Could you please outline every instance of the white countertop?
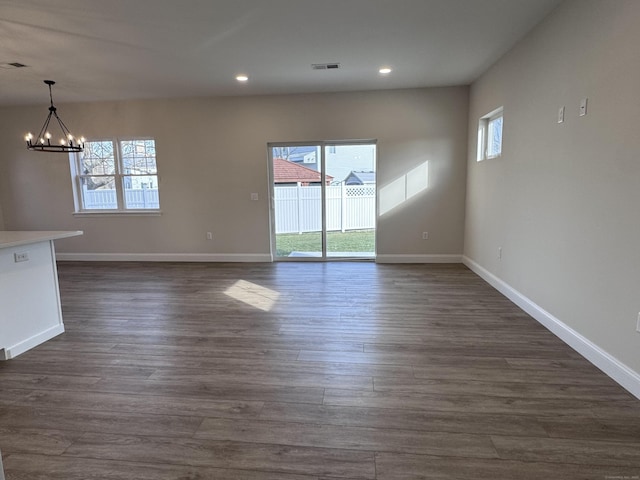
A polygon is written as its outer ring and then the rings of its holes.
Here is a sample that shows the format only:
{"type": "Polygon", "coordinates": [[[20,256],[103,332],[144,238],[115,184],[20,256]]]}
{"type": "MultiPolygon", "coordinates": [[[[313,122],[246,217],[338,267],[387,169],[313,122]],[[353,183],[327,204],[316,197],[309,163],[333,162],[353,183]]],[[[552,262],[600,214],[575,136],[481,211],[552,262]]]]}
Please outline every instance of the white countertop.
{"type": "Polygon", "coordinates": [[[0,231],[0,248],[6,248],[35,243],[65,238],[82,235],[84,231],[0,231]]]}

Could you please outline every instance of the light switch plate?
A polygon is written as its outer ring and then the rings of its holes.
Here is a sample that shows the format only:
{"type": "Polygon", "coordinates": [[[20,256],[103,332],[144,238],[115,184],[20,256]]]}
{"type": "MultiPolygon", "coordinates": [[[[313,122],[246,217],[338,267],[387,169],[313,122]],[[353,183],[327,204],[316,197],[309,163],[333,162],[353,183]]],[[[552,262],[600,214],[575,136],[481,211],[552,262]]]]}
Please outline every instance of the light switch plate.
{"type": "Polygon", "coordinates": [[[565,106],[561,106],[558,111],[558,114],[557,123],[563,123],[564,121],[565,110],[565,106]]]}
{"type": "Polygon", "coordinates": [[[589,99],[585,98],[581,100],[580,105],[579,112],[579,116],[585,116],[587,113],[587,106],[588,100],[589,99]]]}

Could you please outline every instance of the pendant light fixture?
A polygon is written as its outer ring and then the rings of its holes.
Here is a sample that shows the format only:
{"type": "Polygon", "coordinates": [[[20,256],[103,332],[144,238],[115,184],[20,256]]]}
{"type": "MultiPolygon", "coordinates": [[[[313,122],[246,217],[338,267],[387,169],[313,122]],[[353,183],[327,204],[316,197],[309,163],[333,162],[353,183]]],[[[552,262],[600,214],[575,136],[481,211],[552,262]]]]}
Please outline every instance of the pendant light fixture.
{"type": "Polygon", "coordinates": [[[29,132],[25,137],[28,149],[34,151],[67,153],[72,152],[82,152],[84,148],[84,137],[77,138],[72,135],[64,123],[57,114],[57,110],[53,103],[51,88],[55,81],[49,80],[44,80],[44,84],[48,85],[50,97],[50,102],[49,113],[37,137],[35,137],[29,132]],[[61,135],[58,144],[55,139],[52,144],[52,134],[49,130],[49,125],[53,115],[55,118],[61,131],[61,135]]]}

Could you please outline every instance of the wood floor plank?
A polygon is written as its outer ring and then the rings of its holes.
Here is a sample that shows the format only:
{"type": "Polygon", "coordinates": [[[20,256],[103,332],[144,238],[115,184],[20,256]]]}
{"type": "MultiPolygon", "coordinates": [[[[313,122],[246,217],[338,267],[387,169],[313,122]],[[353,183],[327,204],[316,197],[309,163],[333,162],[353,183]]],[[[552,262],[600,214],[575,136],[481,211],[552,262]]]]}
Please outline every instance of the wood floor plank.
{"type": "Polygon", "coordinates": [[[551,438],[603,440],[601,441],[640,443],[640,415],[636,414],[625,417],[619,416],[608,417],[605,419],[599,419],[597,414],[593,416],[577,419],[573,417],[568,417],[560,416],[541,419],[540,423],[551,438]]]}
{"type": "Polygon", "coordinates": [[[83,410],[76,408],[72,410],[65,409],[40,408],[16,406],[0,409],[0,424],[8,428],[21,430],[38,429],[79,432],[96,432],[166,436],[192,436],[198,429],[202,422],[202,418],[198,416],[174,415],[161,415],[149,413],[143,414],[136,414],[120,412],[96,411],[83,410]]]}
{"type": "Polygon", "coordinates": [[[219,400],[239,400],[285,402],[302,403],[322,403],[324,389],[320,387],[309,387],[292,385],[243,383],[241,378],[237,378],[235,382],[215,383],[214,381],[194,382],[179,380],[175,381],[149,380],[138,381],[123,377],[121,378],[112,377],[104,378],[87,390],[99,392],[105,392],[165,396],[184,397],[219,400]]]}
{"type": "Polygon", "coordinates": [[[0,387],[0,408],[24,402],[28,396],[33,391],[30,389],[26,389],[22,388],[18,389],[5,388],[3,384],[1,389],[0,387]]]}
{"type": "MultiPolygon", "coordinates": [[[[362,352],[365,344],[358,342],[349,342],[338,340],[321,341],[309,338],[295,342],[289,342],[275,337],[271,338],[262,336],[254,338],[249,338],[245,336],[228,337],[220,336],[191,336],[187,335],[173,336],[167,334],[155,335],[149,335],[142,330],[136,338],[142,345],[157,345],[175,347],[197,348],[213,350],[221,348],[232,349],[247,349],[280,350],[284,349],[295,350],[310,349],[329,352],[362,352]]],[[[92,342],[102,339],[109,343],[122,344],[128,343],[131,339],[130,331],[118,333],[83,333],[82,337],[92,342]]],[[[72,331],[67,333],[67,338],[73,341],[80,341],[79,335],[72,331]]]]}
{"type": "Polygon", "coordinates": [[[7,480],[188,480],[204,479],[227,480],[317,480],[316,476],[286,474],[281,472],[276,473],[244,469],[236,470],[169,464],[128,462],[124,463],[116,460],[98,460],[89,458],[25,454],[12,454],[5,460],[5,468],[7,480]]]}
{"type": "Polygon", "coordinates": [[[487,458],[497,458],[497,454],[488,436],[484,435],[435,432],[422,432],[414,430],[402,430],[395,428],[383,429],[379,428],[340,426],[324,424],[266,421],[246,421],[208,418],[204,420],[194,438],[257,443],[355,450],[442,455],[487,458]]]}
{"type": "Polygon", "coordinates": [[[547,438],[492,436],[493,442],[501,458],[529,462],[545,462],[584,465],[619,466],[630,467],[637,466],[640,462],[640,442],[627,443],[593,440],[586,440],[547,438]]]}
{"type": "Polygon", "coordinates": [[[386,408],[400,408],[423,409],[437,411],[465,412],[474,411],[483,413],[519,415],[536,415],[540,417],[560,415],[593,414],[594,410],[604,411],[608,409],[612,412],[621,410],[638,411],[638,400],[619,401],[612,405],[605,399],[601,401],[591,401],[582,399],[528,398],[511,397],[443,395],[406,392],[368,392],[352,390],[326,389],[323,404],[338,406],[352,406],[386,408]]]}
{"type": "Polygon", "coordinates": [[[257,470],[271,472],[371,479],[375,478],[374,456],[372,452],[364,452],[351,450],[302,447],[180,438],[168,438],[96,434],[90,433],[82,436],[66,449],[63,456],[119,460],[127,462],[158,463],[168,463],[178,465],[204,466],[220,468],[257,470]]]}
{"type": "Polygon", "coordinates": [[[373,391],[373,378],[369,376],[335,375],[330,375],[306,373],[283,373],[271,372],[268,376],[260,372],[238,372],[220,373],[216,372],[198,373],[191,370],[166,371],[159,369],[149,379],[153,381],[176,382],[213,382],[223,384],[237,382],[240,378],[244,382],[259,385],[278,385],[308,387],[337,388],[343,388],[373,391]]]}
{"type": "Polygon", "coordinates": [[[47,455],[60,455],[82,434],[78,432],[60,431],[36,428],[15,428],[2,426],[0,429],[0,450],[3,455],[14,453],[39,453],[47,455]]]}
{"type": "Polygon", "coordinates": [[[409,365],[413,366],[428,365],[450,365],[453,363],[460,366],[481,366],[487,368],[507,366],[505,358],[493,356],[480,357],[460,355],[454,355],[449,353],[438,355],[399,352],[393,353],[351,352],[330,352],[311,350],[301,350],[297,360],[312,362],[325,362],[329,361],[346,363],[388,365],[409,365]]]}
{"type": "MultiPolygon", "coordinates": [[[[244,359],[248,358],[265,359],[292,360],[296,360],[299,354],[299,350],[295,348],[287,349],[259,348],[238,348],[232,347],[226,348],[218,347],[214,348],[198,346],[145,345],[126,343],[118,343],[109,350],[110,353],[118,353],[140,355],[146,355],[185,356],[192,358],[227,358],[244,359]]],[[[127,340],[130,342],[131,338],[127,340]]]]}
{"type": "Polygon", "coordinates": [[[147,366],[155,368],[156,377],[163,374],[180,375],[206,372],[217,373],[224,373],[233,372],[239,375],[254,375],[258,374],[267,375],[303,375],[312,377],[318,375],[329,376],[338,375],[356,377],[414,377],[413,368],[408,366],[357,364],[332,362],[312,362],[265,359],[239,358],[230,358],[200,359],[196,361],[191,357],[142,356],[123,356],[123,362],[140,366],[147,366]]]}
{"type": "MultiPolygon", "coordinates": [[[[49,351],[55,352],[59,354],[62,352],[67,353],[70,351],[77,353],[84,352],[84,353],[107,352],[111,350],[117,344],[106,342],[88,342],[78,339],[78,341],[62,340],[55,342],[48,342],[43,344],[38,347],[40,352],[49,351]]],[[[63,319],[67,320],[65,315],[63,319]]]]}
{"type": "Polygon", "coordinates": [[[22,388],[35,389],[72,389],[85,388],[96,384],[101,380],[100,376],[70,375],[56,375],[29,373],[13,373],[4,369],[0,369],[0,382],[3,389],[18,389],[22,388]]]}
{"type": "Polygon", "coordinates": [[[453,412],[396,408],[351,407],[323,405],[266,403],[260,412],[259,419],[264,420],[284,421],[304,423],[394,429],[415,430],[429,432],[442,432],[480,434],[522,435],[524,432],[533,436],[549,436],[540,419],[529,415],[502,415],[481,413],[453,412]]]}
{"type": "Polygon", "coordinates": [[[540,462],[525,462],[505,460],[467,459],[457,459],[453,463],[449,458],[443,457],[378,453],[376,457],[376,467],[377,479],[382,480],[464,480],[468,479],[485,480],[509,480],[513,479],[524,480],[558,479],[567,480],[587,480],[626,479],[631,480],[637,477],[637,469],[628,467],[566,464],[556,464],[540,462]]]}
{"type": "Polygon", "coordinates": [[[180,415],[229,418],[257,418],[265,404],[261,401],[231,400],[217,400],[210,398],[195,398],[161,395],[149,395],[116,393],[39,390],[25,393],[20,404],[25,404],[35,408],[44,408],[67,409],[73,411],[95,411],[146,414],[165,415],[180,415]]]}
{"type": "Polygon", "coordinates": [[[537,345],[526,342],[506,342],[495,339],[491,341],[482,341],[474,338],[456,339],[437,337],[418,345],[413,344],[403,345],[381,343],[375,344],[364,344],[365,353],[391,354],[397,352],[404,354],[429,355],[453,355],[501,357],[542,358],[565,359],[576,358],[577,354],[571,348],[550,348],[544,345],[537,345]]]}
{"type": "Polygon", "coordinates": [[[505,361],[511,368],[528,370],[539,369],[565,371],[570,370],[600,375],[603,373],[583,358],[567,359],[539,358],[523,358],[515,357],[505,357],[505,361]]]}
{"type": "Polygon", "coordinates": [[[508,367],[504,368],[496,367],[491,368],[430,365],[431,366],[413,366],[415,378],[428,379],[444,379],[462,381],[503,382],[525,383],[530,384],[573,385],[602,385],[612,387],[615,391],[620,392],[619,386],[611,379],[602,373],[594,375],[594,372],[568,368],[560,369],[553,369],[533,368],[529,369],[508,367]]]}
{"type": "Polygon", "coordinates": [[[467,395],[507,397],[516,398],[546,398],[594,400],[595,401],[606,399],[613,401],[633,401],[633,397],[627,392],[621,391],[618,386],[586,385],[567,385],[546,383],[502,382],[482,382],[470,380],[458,380],[438,379],[432,380],[424,379],[388,378],[375,378],[375,391],[386,392],[402,392],[444,395],[467,395]]]}
{"type": "MultiPolygon", "coordinates": [[[[64,359],[55,363],[43,361],[35,362],[25,358],[25,361],[17,362],[11,362],[6,371],[0,374],[0,380],[9,381],[8,375],[12,373],[23,374],[26,380],[26,375],[31,374],[37,377],[48,376],[47,384],[64,379],[69,382],[69,377],[66,372],[77,370],[77,365],[78,359],[64,359]]],[[[95,381],[103,376],[111,376],[134,377],[142,379],[148,378],[155,372],[155,368],[148,368],[114,364],[113,361],[103,361],[93,362],[89,359],[81,359],[83,365],[88,372],[89,368],[95,381]]],[[[45,382],[37,382],[42,386],[45,382]]],[[[78,376],[78,382],[81,377],[78,376]]]]}
{"type": "Polygon", "coordinates": [[[197,480],[287,480],[564,479],[631,479],[640,472],[640,402],[463,265],[394,265],[363,262],[250,264],[61,262],[58,267],[65,333],[9,361],[0,362],[0,444],[8,480],[197,480]]]}

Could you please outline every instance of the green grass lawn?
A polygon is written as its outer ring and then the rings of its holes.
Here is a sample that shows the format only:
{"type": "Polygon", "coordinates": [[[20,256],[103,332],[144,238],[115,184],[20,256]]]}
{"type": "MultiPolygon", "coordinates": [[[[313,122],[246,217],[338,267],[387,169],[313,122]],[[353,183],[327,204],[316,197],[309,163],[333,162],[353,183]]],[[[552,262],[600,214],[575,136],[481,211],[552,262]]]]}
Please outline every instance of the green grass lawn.
{"type": "MultiPolygon", "coordinates": [[[[344,232],[327,232],[327,252],[369,252],[373,253],[375,250],[375,230],[359,230],[344,232]]],[[[322,248],[321,232],[311,232],[300,234],[276,234],[277,256],[287,256],[294,251],[301,252],[321,252],[322,248]]]]}

